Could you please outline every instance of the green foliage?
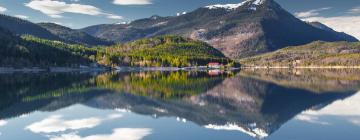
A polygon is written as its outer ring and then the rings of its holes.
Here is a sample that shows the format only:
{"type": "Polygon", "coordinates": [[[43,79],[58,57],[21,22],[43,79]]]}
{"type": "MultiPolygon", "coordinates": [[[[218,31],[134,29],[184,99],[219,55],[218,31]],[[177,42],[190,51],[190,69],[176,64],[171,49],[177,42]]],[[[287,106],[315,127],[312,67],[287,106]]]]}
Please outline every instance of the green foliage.
{"type": "Polygon", "coordinates": [[[27,67],[32,66],[43,67],[56,66],[77,67],[80,65],[89,65],[92,63],[97,63],[102,65],[111,67],[122,66],[153,67],[167,66],[176,67],[182,67],[203,65],[204,66],[211,62],[218,62],[224,64],[234,64],[234,62],[227,58],[219,51],[203,42],[197,41],[176,36],[164,36],[146,39],[142,39],[126,44],[119,44],[114,46],[89,48],[82,45],[64,43],[59,41],[54,41],[43,39],[28,35],[25,35],[15,40],[10,40],[11,37],[0,39],[0,42],[5,46],[0,48],[1,59],[0,62],[0,66],[12,66],[27,67]]]}
{"type": "Polygon", "coordinates": [[[0,54],[1,52],[1,66],[20,66],[18,67],[26,66],[38,66],[42,67],[51,66],[72,66],[91,63],[90,56],[96,55],[96,50],[79,45],[71,45],[56,41],[52,41],[38,38],[28,35],[23,36],[13,43],[8,44],[8,49],[1,49],[0,54]]]}
{"type": "Polygon", "coordinates": [[[248,66],[270,66],[293,67],[306,67],[311,66],[309,67],[324,66],[360,66],[360,42],[351,43],[349,42],[326,42],[318,41],[312,43],[300,46],[295,46],[289,47],[273,52],[253,57],[247,58],[240,60],[241,64],[248,66]]]}
{"type": "Polygon", "coordinates": [[[108,47],[104,49],[99,51],[98,56],[102,56],[100,60],[98,60],[101,64],[117,66],[162,66],[183,67],[190,66],[205,65],[209,62],[218,62],[223,64],[227,64],[231,62],[231,60],[227,58],[219,51],[210,46],[204,42],[196,41],[177,36],[162,36],[158,37],[146,39],[142,39],[126,44],[119,44],[112,47],[108,47]]]}

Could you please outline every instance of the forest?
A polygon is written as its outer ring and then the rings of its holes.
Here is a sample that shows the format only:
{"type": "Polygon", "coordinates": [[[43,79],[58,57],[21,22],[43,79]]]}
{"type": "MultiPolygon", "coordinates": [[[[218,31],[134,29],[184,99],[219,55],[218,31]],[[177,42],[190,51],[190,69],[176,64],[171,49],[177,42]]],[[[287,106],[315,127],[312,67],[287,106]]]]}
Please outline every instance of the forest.
{"type": "Polygon", "coordinates": [[[7,31],[0,29],[0,67],[78,67],[82,65],[87,66],[91,66],[94,64],[100,64],[100,66],[109,67],[119,67],[123,66],[132,67],[171,67],[205,66],[210,62],[216,62],[226,66],[234,66],[236,63],[227,58],[219,51],[205,43],[177,36],[163,36],[138,40],[124,44],[120,44],[109,46],[89,47],[78,44],[68,44],[63,42],[44,39],[28,35],[23,35],[20,37],[13,35],[7,31]]]}

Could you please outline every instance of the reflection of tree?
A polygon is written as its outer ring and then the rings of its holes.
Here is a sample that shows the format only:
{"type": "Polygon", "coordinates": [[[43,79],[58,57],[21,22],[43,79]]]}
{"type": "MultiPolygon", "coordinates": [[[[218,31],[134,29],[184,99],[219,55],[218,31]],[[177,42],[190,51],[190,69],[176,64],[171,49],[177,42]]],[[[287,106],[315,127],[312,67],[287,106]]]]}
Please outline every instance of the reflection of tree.
{"type": "Polygon", "coordinates": [[[182,97],[188,95],[196,95],[202,93],[221,82],[228,75],[224,75],[216,77],[209,77],[206,73],[202,72],[190,72],[178,71],[176,72],[144,72],[124,74],[122,73],[109,73],[101,75],[96,78],[97,87],[105,88],[106,89],[111,89],[118,92],[136,94],[134,95],[148,96],[160,98],[167,98],[182,97]]]}
{"type": "Polygon", "coordinates": [[[215,77],[211,76],[204,72],[131,72],[129,73],[106,73],[95,76],[84,74],[62,74],[55,76],[33,76],[27,81],[23,79],[4,81],[1,83],[10,86],[18,83],[19,91],[14,88],[4,88],[4,94],[1,100],[5,100],[9,99],[6,104],[1,104],[0,119],[12,117],[37,110],[47,111],[51,111],[78,103],[96,108],[107,109],[111,109],[124,108],[129,109],[134,113],[151,116],[155,114],[159,117],[167,116],[184,118],[197,124],[203,126],[225,126],[229,124],[236,126],[249,133],[257,135],[258,130],[266,134],[270,134],[277,130],[282,125],[295,116],[303,111],[311,108],[324,106],[336,100],[345,98],[356,92],[345,89],[329,92],[312,91],[307,88],[298,86],[295,89],[290,86],[284,86],[270,80],[263,79],[255,75],[245,75],[241,72],[235,76],[231,74],[226,74],[215,77]],[[56,81],[64,79],[57,87],[49,83],[52,81],[56,81]],[[11,96],[12,93],[16,93],[16,96],[11,96]]]}
{"type": "Polygon", "coordinates": [[[210,77],[204,72],[142,72],[138,73],[108,73],[92,76],[90,74],[68,73],[27,74],[0,75],[0,88],[2,92],[1,97],[0,111],[1,117],[12,116],[17,116],[27,112],[43,109],[48,110],[52,110],[67,106],[99,95],[104,92],[130,93],[135,95],[148,96],[160,98],[174,98],[198,94],[203,92],[221,82],[228,75],[224,75],[216,77],[210,77]]]}
{"type": "Polygon", "coordinates": [[[246,77],[251,77],[256,79],[275,83],[284,86],[294,88],[304,89],[312,91],[318,93],[334,91],[342,91],[347,90],[352,91],[360,89],[360,69],[245,69],[240,72],[240,74],[246,77]]]}

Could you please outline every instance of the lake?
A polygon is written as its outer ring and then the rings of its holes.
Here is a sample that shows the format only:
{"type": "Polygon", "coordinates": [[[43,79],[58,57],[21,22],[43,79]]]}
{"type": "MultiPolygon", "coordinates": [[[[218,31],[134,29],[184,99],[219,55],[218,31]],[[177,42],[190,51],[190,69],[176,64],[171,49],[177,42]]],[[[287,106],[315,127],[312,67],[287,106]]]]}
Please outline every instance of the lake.
{"type": "Polygon", "coordinates": [[[214,70],[210,71],[170,71],[96,72],[45,73],[0,73],[0,140],[7,140],[160,140],[254,140],[258,139],[275,140],[337,140],[341,139],[352,140],[358,140],[360,136],[360,69],[274,69],[270,70],[262,69],[245,69],[239,71],[227,72],[214,70]]]}

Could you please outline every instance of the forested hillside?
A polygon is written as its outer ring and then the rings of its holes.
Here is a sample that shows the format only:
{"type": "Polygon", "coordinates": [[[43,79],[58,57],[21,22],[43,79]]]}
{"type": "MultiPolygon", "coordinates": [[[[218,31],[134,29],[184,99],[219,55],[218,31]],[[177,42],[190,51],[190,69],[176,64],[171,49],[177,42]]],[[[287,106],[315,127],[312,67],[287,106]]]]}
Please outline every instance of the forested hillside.
{"type": "Polygon", "coordinates": [[[24,35],[20,37],[13,35],[8,31],[0,28],[0,67],[50,67],[54,66],[71,67],[78,67],[81,65],[89,65],[94,63],[98,63],[104,66],[112,67],[123,66],[137,66],[142,67],[165,66],[181,67],[201,65],[206,65],[210,62],[218,62],[222,64],[229,64],[234,65],[234,62],[224,56],[222,53],[203,42],[193,40],[175,36],[165,36],[147,39],[142,39],[126,44],[122,44],[106,47],[89,48],[82,45],[64,43],[59,41],[54,41],[43,39],[28,35],[24,35]]]}
{"type": "Polygon", "coordinates": [[[180,67],[206,65],[210,62],[218,62],[223,64],[227,64],[234,65],[233,61],[227,58],[219,51],[207,44],[203,42],[177,36],[162,36],[153,38],[142,39],[132,42],[125,44],[120,44],[112,47],[108,47],[99,51],[97,58],[103,58],[100,60],[98,60],[100,64],[109,65],[111,64],[121,66],[167,66],[180,67]]]}
{"type": "Polygon", "coordinates": [[[306,45],[289,47],[273,52],[253,57],[247,58],[240,60],[241,64],[248,66],[268,66],[272,67],[276,66],[287,67],[295,67],[328,66],[360,66],[360,42],[351,43],[349,42],[326,42],[318,41],[306,45]]]}
{"type": "Polygon", "coordinates": [[[42,39],[32,36],[28,35],[20,37],[11,34],[10,31],[0,28],[0,67],[30,67],[37,66],[41,67],[56,66],[77,66],[81,64],[91,64],[91,59],[87,56],[96,55],[96,50],[79,45],[70,45],[57,41],[53,41],[42,39]]]}
{"type": "Polygon", "coordinates": [[[47,30],[34,23],[30,22],[29,21],[14,17],[1,14],[0,15],[0,27],[5,29],[17,35],[31,35],[42,38],[46,39],[55,40],[59,40],[61,39],[47,30]]]}

